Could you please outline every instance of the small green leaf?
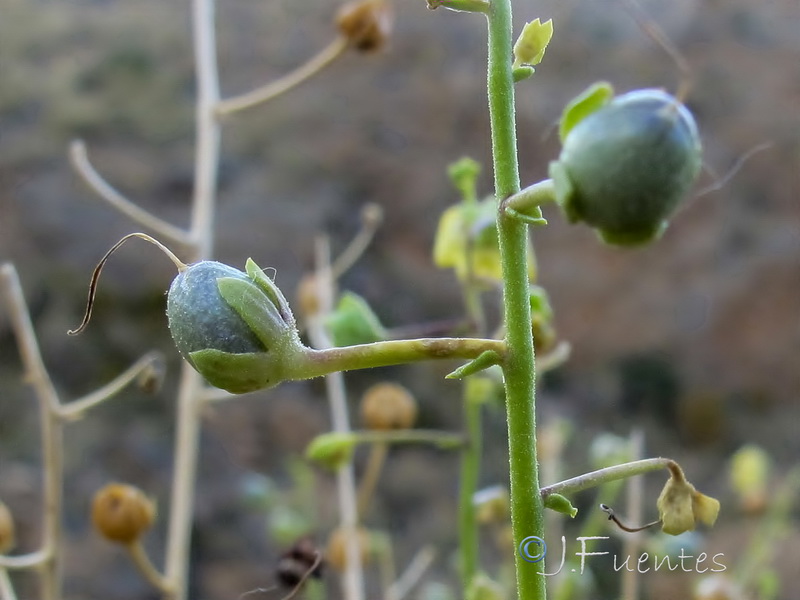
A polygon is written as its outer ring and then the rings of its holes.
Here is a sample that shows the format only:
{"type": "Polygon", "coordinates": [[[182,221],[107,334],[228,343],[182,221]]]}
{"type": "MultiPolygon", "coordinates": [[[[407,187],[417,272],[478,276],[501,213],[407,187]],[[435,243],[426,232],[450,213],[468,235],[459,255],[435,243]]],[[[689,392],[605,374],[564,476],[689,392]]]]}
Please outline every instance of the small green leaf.
{"type": "Polygon", "coordinates": [[[592,85],[570,101],[566,106],[562,114],[559,129],[559,137],[562,143],[563,143],[571,129],[586,117],[609,103],[613,97],[614,91],[612,86],[607,82],[598,82],[592,85]]]}
{"type": "Polygon", "coordinates": [[[553,24],[551,19],[543,23],[538,18],[533,21],[526,24],[521,33],[513,48],[514,56],[514,67],[525,65],[533,66],[539,64],[542,60],[547,46],[552,38],[553,32],[553,24]]]}
{"type": "Polygon", "coordinates": [[[351,461],[352,457],[357,441],[356,437],[352,433],[332,432],[317,436],[309,445],[306,451],[306,457],[310,460],[317,462],[333,470],[337,469],[351,461]]]}
{"type": "Polygon", "coordinates": [[[544,507],[560,513],[565,514],[573,518],[577,515],[578,511],[565,496],[557,493],[547,495],[544,502],[544,507]]]}
{"type": "Polygon", "coordinates": [[[352,292],[344,292],[341,297],[335,311],[325,318],[325,325],[330,333],[335,346],[341,347],[374,342],[385,340],[387,336],[386,330],[368,304],[363,298],[352,292]]]}
{"type": "Polygon", "coordinates": [[[496,352],[492,350],[487,350],[474,359],[458,368],[445,377],[447,379],[461,379],[469,376],[499,364],[502,362],[502,357],[496,352]]]}

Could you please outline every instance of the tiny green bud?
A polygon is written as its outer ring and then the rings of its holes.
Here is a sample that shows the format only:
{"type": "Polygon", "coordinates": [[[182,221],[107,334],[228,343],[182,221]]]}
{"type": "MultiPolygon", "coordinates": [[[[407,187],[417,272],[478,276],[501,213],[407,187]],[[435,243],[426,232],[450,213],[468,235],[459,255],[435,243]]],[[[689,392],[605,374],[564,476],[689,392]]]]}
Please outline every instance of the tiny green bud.
{"type": "Polygon", "coordinates": [[[551,19],[543,23],[538,18],[531,22],[527,22],[513,48],[514,58],[514,67],[518,67],[521,65],[534,66],[538,64],[542,61],[546,48],[552,38],[553,32],[553,24],[551,19]]]}
{"type": "MultiPolygon", "coordinates": [[[[583,221],[595,228],[604,241],[611,244],[630,246],[644,244],[660,236],[672,214],[693,185],[702,163],[699,135],[692,115],[677,99],[659,90],[640,90],[617,97],[576,123],[566,136],[559,160],[550,164],[550,174],[555,184],[556,198],[571,222],[583,221]]],[[[601,103],[603,93],[597,94],[601,103]]]]}
{"type": "Polygon", "coordinates": [[[357,440],[352,433],[330,432],[316,437],[309,445],[306,451],[306,457],[310,460],[318,462],[331,469],[335,470],[351,461],[357,440]]]}

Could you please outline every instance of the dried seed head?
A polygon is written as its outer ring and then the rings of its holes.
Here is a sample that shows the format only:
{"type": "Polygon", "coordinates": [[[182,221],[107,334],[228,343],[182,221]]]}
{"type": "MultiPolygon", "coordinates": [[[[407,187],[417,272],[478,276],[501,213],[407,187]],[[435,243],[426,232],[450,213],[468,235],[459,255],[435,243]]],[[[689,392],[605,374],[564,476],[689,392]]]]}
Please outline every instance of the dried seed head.
{"type": "Polygon", "coordinates": [[[386,44],[392,28],[392,14],[390,6],[386,0],[358,0],[344,5],[339,10],[336,16],[336,24],[340,32],[348,41],[351,46],[361,52],[374,52],[382,49],[386,44]]]}
{"type": "Polygon", "coordinates": [[[96,493],[93,500],[91,513],[93,525],[106,539],[122,544],[129,544],[137,540],[152,525],[155,515],[155,505],[141,490],[133,486],[114,483],[106,486],[96,493]]]}
{"type": "Polygon", "coordinates": [[[15,527],[12,515],[10,511],[4,503],[0,502],[0,554],[5,554],[15,546],[15,527]]]}
{"type": "Polygon", "coordinates": [[[386,430],[409,429],[414,425],[417,414],[417,405],[415,399],[408,390],[399,384],[383,382],[370,387],[363,395],[361,405],[361,420],[367,428],[373,430],[386,430]]]}
{"type": "MultiPolygon", "coordinates": [[[[334,569],[340,572],[345,571],[346,561],[346,544],[347,538],[346,531],[341,527],[332,531],[328,541],[325,557],[327,563],[334,569]]],[[[369,559],[370,541],[370,537],[368,532],[364,527],[359,527],[356,531],[357,543],[362,563],[366,563],[369,559]]]]}

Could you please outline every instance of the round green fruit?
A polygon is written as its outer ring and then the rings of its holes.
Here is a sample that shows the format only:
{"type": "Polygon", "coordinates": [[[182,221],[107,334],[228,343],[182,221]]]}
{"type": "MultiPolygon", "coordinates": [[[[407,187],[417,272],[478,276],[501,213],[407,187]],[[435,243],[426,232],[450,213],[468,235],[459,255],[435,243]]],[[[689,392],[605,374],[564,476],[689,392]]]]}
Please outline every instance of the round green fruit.
{"type": "Polygon", "coordinates": [[[660,236],[678,205],[691,189],[702,165],[702,149],[696,124],[690,112],[674,97],[662,91],[648,89],[635,91],[618,97],[581,120],[567,134],[559,159],[550,165],[550,175],[554,181],[557,199],[571,222],[582,221],[595,228],[603,240],[612,244],[630,246],[644,244],[660,236]]]}
{"type": "Polygon", "coordinates": [[[224,264],[213,261],[203,261],[189,266],[174,279],[168,292],[167,311],[169,327],[174,341],[182,356],[192,364],[190,353],[208,349],[234,354],[265,352],[266,348],[246,322],[220,294],[218,283],[219,278],[233,278],[251,282],[247,274],[224,264]]]}

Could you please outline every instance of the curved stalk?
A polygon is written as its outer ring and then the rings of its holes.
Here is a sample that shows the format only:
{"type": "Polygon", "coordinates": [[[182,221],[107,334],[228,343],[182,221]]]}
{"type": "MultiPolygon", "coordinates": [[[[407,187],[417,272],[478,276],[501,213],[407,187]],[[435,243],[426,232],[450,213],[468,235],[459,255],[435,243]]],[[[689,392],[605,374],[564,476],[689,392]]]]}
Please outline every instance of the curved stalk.
{"type": "MultiPolygon", "coordinates": [[[[196,133],[195,168],[190,233],[189,237],[193,245],[192,261],[207,259],[213,254],[213,229],[221,131],[214,111],[219,100],[219,83],[216,55],[215,28],[215,0],[193,0],[192,7],[195,64],[198,92],[196,111],[196,133]]],[[[165,582],[173,593],[163,597],[182,600],[186,598],[196,475],[199,440],[201,399],[205,385],[202,379],[188,363],[183,363],[178,398],[174,465],[171,498],[169,527],[165,563],[165,582]]]]}
{"type": "Polygon", "coordinates": [[[308,379],[325,375],[333,372],[389,366],[434,359],[475,359],[488,350],[503,356],[507,350],[503,340],[464,338],[423,338],[408,340],[393,340],[350,346],[322,349],[318,350],[309,348],[300,353],[288,364],[285,379],[308,379]]]}

